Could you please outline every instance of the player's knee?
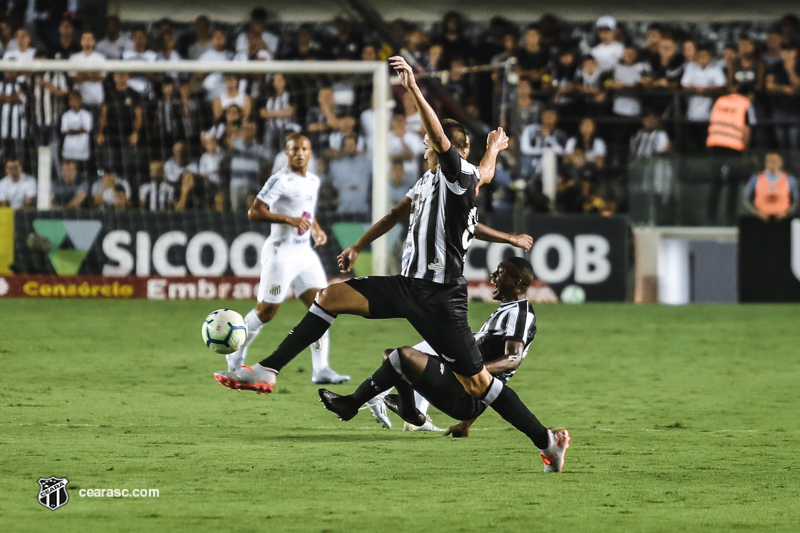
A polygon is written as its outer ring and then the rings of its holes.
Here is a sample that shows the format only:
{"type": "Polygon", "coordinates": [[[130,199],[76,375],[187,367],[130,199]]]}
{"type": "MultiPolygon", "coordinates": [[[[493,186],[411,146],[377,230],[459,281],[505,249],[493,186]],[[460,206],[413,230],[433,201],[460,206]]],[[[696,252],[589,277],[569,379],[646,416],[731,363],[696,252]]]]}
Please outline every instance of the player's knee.
{"type": "Polygon", "coordinates": [[[420,367],[424,368],[424,363],[427,361],[422,361],[419,356],[419,353],[411,347],[407,346],[396,349],[399,355],[400,363],[403,369],[403,373],[406,375],[412,375],[418,373],[420,367]]]}
{"type": "Polygon", "coordinates": [[[387,349],[383,351],[382,360],[385,361],[389,358],[389,357],[393,351],[392,349],[387,349]]]}

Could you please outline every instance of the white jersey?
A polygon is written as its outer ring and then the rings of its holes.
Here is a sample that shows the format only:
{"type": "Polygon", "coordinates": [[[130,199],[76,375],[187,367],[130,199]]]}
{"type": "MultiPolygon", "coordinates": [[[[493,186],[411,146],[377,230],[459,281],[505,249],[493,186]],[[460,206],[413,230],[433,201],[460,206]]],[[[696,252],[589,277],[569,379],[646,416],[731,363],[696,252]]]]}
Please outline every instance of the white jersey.
{"type": "MultiPolygon", "coordinates": [[[[269,207],[270,211],[291,217],[304,217],[313,220],[317,202],[320,183],[320,178],[308,171],[304,177],[294,173],[288,167],[284,167],[269,178],[257,196],[257,198],[269,207]]],[[[311,234],[310,230],[300,234],[298,228],[282,223],[272,223],[267,243],[296,244],[302,244],[306,245],[310,242],[311,234]]]]}

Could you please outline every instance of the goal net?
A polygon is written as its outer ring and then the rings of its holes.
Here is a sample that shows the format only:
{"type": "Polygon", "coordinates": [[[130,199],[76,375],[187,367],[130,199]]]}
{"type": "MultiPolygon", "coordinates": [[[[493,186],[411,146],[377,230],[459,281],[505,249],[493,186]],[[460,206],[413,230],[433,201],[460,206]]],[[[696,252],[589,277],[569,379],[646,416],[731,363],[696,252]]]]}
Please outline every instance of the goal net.
{"type": "MultiPolygon", "coordinates": [[[[286,135],[299,131],[310,138],[314,154],[308,169],[322,179],[316,218],[328,235],[328,244],[318,249],[329,277],[337,276],[336,256],[400,199],[417,177],[422,154],[417,146],[399,148],[404,153],[391,164],[388,149],[391,106],[387,65],[382,62],[255,61],[247,62],[140,62],[0,61],[4,75],[0,136],[5,174],[20,172],[25,180],[35,179],[35,210],[28,192],[15,216],[14,270],[19,273],[135,276],[259,276],[258,254],[269,225],[248,221],[246,210],[269,176],[288,162],[284,151],[286,135]]],[[[356,275],[396,273],[403,228],[398,228],[361,255],[355,269],[356,275]]]]}

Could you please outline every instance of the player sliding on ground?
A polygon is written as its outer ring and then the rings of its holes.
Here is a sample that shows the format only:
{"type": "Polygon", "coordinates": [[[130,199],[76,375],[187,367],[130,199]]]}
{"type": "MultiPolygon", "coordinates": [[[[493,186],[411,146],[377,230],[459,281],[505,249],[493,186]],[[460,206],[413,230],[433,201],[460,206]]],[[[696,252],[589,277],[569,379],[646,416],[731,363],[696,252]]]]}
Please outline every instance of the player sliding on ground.
{"type": "MultiPolygon", "coordinates": [[[[528,436],[545,457],[562,456],[570,437],[566,430],[551,431],[543,426],[511,389],[488,372],[467,321],[467,286],[462,274],[465,254],[473,238],[477,223],[476,190],[478,184],[493,179],[497,154],[508,147],[508,139],[501,128],[489,133],[486,152],[478,168],[467,162],[469,140],[462,125],[452,120],[439,121],[417,85],[411,68],[401,56],[390,57],[391,66],[397,71],[401,83],[409,92],[420,114],[426,134],[426,157],[431,169],[415,184],[401,203],[374,225],[351,247],[342,252],[338,259],[340,268],[344,273],[351,269],[360,251],[388,231],[403,217],[409,216],[409,230],[402,256],[402,274],[397,276],[356,278],[332,285],[320,292],[308,313],[271,356],[253,366],[215,374],[216,380],[229,388],[270,393],[274,388],[279,371],[305,348],[324,334],[339,314],[351,314],[376,319],[405,318],[450,366],[466,392],[491,407],[516,428],[528,436]]],[[[408,418],[424,425],[425,416],[414,407],[408,418]]],[[[410,389],[410,385],[401,381],[396,387],[410,389]]],[[[559,471],[562,464],[553,464],[553,471],[559,471]]]]}
{"type": "MultiPolygon", "coordinates": [[[[343,420],[350,420],[356,415],[362,404],[377,400],[404,419],[408,416],[415,417],[417,413],[407,407],[415,405],[423,414],[427,409],[427,401],[447,415],[462,421],[449,428],[445,434],[457,437],[467,437],[474,420],[486,410],[486,404],[467,394],[446,361],[432,349],[426,341],[411,347],[407,346],[385,352],[383,365],[366,380],[351,395],[341,396],[325,389],[319,389],[320,397],[326,408],[335,413],[343,420]],[[398,389],[401,395],[373,396],[378,388],[386,387],[382,395],[402,380],[415,388],[412,397],[402,397],[407,388],[398,389]],[[425,404],[421,407],[417,392],[423,398],[425,404]]],[[[527,290],[533,280],[533,271],[529,261],[513,256],[501,262],[489,280],[495,285],[491,296],[502,304],[485,322],[475,335],[486,369],[504,384],[512,377],[527,354],[537,329],[533,307],[526,299],[527,290]]],[[[375,418],[385,426],[392,426],[385,414],[369,406],[375,418]]],[[[555,464],[563,464],[565,447],[561,450],[561,455],[547,458],[546,469],[555,464]]]]}
{"type": "MultiPolygon", "coordinates": [[[[248,212],[249,219],[271,223],[269,235],[261,251],[261,272],[256,307],[245,316],[248,327],[247,339],[241,349],[226,356],[229,370],[235,370],[244,364],[248,348],[259,332],[263,324],[272,320],[291,289],[307,308],[311,306],[318,292],[327,286],[327,278],[319,258],[310,245],[312,238],[315,247],[325,245],[327,237],[314,216],[321,179],[307,170],[312,153],[310,140],[301,134],[292,134],[287,139],[285,152],[288,157],[288,164],[267,180],[248,212]]],[[[311,345],[312,363],[312,382],[316,384],[339,384],[349,380],[349,376],[340,375],[329,366],[329,333],[325,333],[311,345]]]]}

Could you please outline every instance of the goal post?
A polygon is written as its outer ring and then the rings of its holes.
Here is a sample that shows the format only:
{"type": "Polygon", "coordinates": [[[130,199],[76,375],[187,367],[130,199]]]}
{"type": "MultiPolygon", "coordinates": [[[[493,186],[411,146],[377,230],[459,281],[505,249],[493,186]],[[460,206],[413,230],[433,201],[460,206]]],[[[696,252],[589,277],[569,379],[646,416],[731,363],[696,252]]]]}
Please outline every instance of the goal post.
{"type": "MultiPolygon", "coordinates": [[[[30,75],[34,73],[107,73],[120,72],[150,74],[232,73],[238,75],[261,75],[279,74],[313,78],[317,75],[342,76],[354,75],[369,80],[372,88],[373,129],[371,169],[372,173],[371,212],[372,223],[378,220],[389,210],[389,159],[388,142],[390,101],[389,70],[386,62],[374,61],[339,62],[335,61],[230,61],[226,62],[170,61],[146,62],[134,61],[77,62],[62,60],[37,60],[24,62],[0,60],[0,68],[4,71],[16,71],[23,75],[30,75]]],[[[384,275],[389,273],[387,238],[383,236],[372,244],[372,274],[384,275]]],[[[43,184],[49,183],[49,165],[39,165],[43,184]]],[[[44,161],[44,153],[39,160],[44,161]]]]}

